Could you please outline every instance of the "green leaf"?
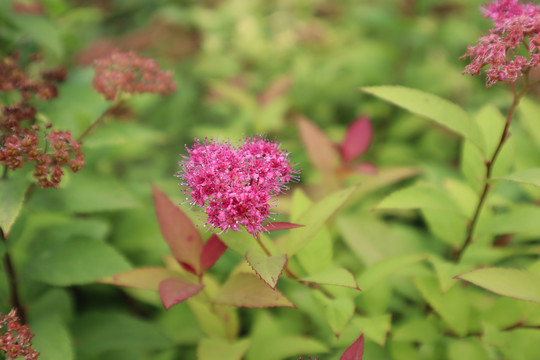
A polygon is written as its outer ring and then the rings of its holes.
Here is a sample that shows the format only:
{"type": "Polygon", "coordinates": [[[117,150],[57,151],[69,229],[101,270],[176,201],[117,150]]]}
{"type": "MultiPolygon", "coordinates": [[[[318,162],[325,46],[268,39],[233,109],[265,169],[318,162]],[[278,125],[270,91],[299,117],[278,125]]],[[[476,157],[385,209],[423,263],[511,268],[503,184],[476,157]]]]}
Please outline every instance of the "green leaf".
{"type": "Polygon", "coordinates": [[[269,287],[265,282],[254,275],[245,273],[239,273],[230,277],[220,290],[216,297],[214,298],[214,302],[219,304],[240,307],[256,308],[281,306],[284,307],[295,307],[295,305],[291,302],[280,292],[269,287]]]}
{"type": "Polygon", "coordinates": [[[475,265],[463,264],[457,264],[446,261],[440,258],[432,255],[429,259],[435,270],[438,278],[442,293],[444,293],[454,285],[458,280],[454,277],[460,274],[474,266],[475,265]]]}
{"type": "Polygon", "coordinates": [[[469,312],[470,307],[466,295],[461,287],[455,286],[449,289],[446,293],[442,293],[437,279],[433,277],[415,278],[416,286],[423,296],[434,309],[451,328],[454,332],[460,336],[464,336],[467,332],[469,325],[469,312]]]}
{"type": "Polygon", "coordinates": [[[363,91],[379,97],[419,115],[427,117],[470,140],[485,154],[486,152],[486,145],[481,133],[475,123],[470,120],[464,110],[457,105],[440,97],[417,90],[399,86],[375,86],[359,88],[363,91]]]}
{"type": "Polygon", "coordinates": [[[86,284],[90,283],[98,279],[117,273],[128,270],[130,267],[129,263],[113,248],[110,245],[90,240],[79,239],[63,243],[50,249],[46,249],[30,260],[26,270],[26,274],[34,279],[53,285],[64,286],[86,284]]]}
{"type": "Polygon", "coordinates": [[[540,168],[535,168],[533,169],[528,169],[519,171],[505,176],[492,178],[494,179],[492,180],[508,181],[525,184],[536,186],[540,186],[540,168]]]}
{"type": "Polygon", "coordinates": [[[363,291],[367,291],[393,274],[402,269],[425,259],[426,259],[426,255],[401,255],[385,259],[374,264],[366,268],[364,272],[358,277],[358,282],[363,291]]]}
{"type": "Polygon", "coordinates": [[[486,146],[486,152],[485,159],[491,159],[496,148],[497,147],[502,135],[506,120],[499,110],[499,109],[492,105],[486,105],[475,115],[474,120],[477,124],[484,138],[486,146]]]}
{"type": "Polygon", "coordinates": [[[287,254],[281,254],[268,256],[259,251],[249,250],[246,255],[246,260],[261,279],[265,281],[271,288],[275,289],[280,276],[284,268],[287,264],[287,254]]]}
{"type": "Polygon", "coordinates": [[[396,341],[430,343],[435,342],[440,335],[438,332],[437,324],[433,315],[429,317],[418,317],[401,323],[394,328],[392,332],[392,339],[396,341]]]}
{"type": "Polygon", "coordinates": [[[453,339],[448,346],[449,360],[487,360],[492,358],[489,354],[487,349],[485,345],[478,339],[474,338],[468,338],[466,339],[453,339]]]}
{"type": "Polygon", "coordinates": [[[475,270],[459,275],[458,278],[472,283],[476,285],[498,294],[509,297],[533,302],[540,303],[540,276],[530,271],[508,268],[501,268],[493,267],[491,268],[484,268],[475,270]]]}
{"type": "Polygon", "coordinates": [[[199,343],[197,349],[197,360],[213,360],[217,359],[224,360],[242,360],[244,355],[251,344],[249,339],[244,339],[232,342],[229,342],[223,339],[217,338],[203,338],[199,343]]]}
{"type": "Polygon", "coordinates": [[[52,211],[62,211],[84,213],[111,211],[132,208],[140,206],[138,201],[119,181],[106,177],[99,177],[85,173],[84,176],[77,174],[70,178],[70,182],[63,188],[52,191],[45,191],[35,192],[28,204],[35,210],[52,211]]]}
{"type": "Polygon", "coordinates": [[[77,358],[92,358],[96,358],[105,353],[111,351],[131,350],[136,351],[140,354],[149,353],[153,351],[171,348],[173,345],[172,341],[167,337],[159,327],[152,323],[135,318],[135,317],[115,312],[106,312],[88,312],[79,317],[73,325],[73,329],[74,339],[76,344],[77,358]]]}
{"type": "Polygon", "coordinates": [[[307,210],[296,222],[305,225],[305,227],[295,229],[291,234],[287,242],[287,255],[291,256],[308,244],[328,220],[351,196],[358,187],[354,186],[349,188],[336,192],[322,199],[307,210]]]}
{"type": "Polygon", "coordinates": [[[20,28],[25,36],[28,36],[35,41],[42,47],[48,50],[57,58],[61,58],[63,54],[63,49],[58,28],[49,20],[44,17],[21,14],[17,14],[10,17],[10,21],[20,28]]]}
{"type": "Polygon", "coordinates": [[[314,274],[301,278],[302,281],[310,282],[319,284],[332,285],[342,286],[360,290],[354,275],[347,270],[343,268],[334,267],[334,268],[327,269],[318,273],[314,274]]]}
{"type": "Polygon", "coordinates": [[[454,248],[459,248],[465,240],[467,227],[469,220],[461,214],[447,210],[423,209],[421,212],[432,234],[454,248]]]}
{"type": "Polygon", "coordinates": [[[74,359],[74,354],[73,343],[69,332],[58,316],[53,315],[39,318],[30,322],[30,327],[35,336],[32,340],[32,348],[40,353],[39,358],[41,360],[54,360],[63,359],[67,360],[74,359]]]}
{"type": "Polygon", "coordinates": [[[427,209],[448,210],[460,213],[459,208],[449,196],[447,192],[430,184],[420,183],[415,185],[396,191],[385,198],[374,208],[378,210],[385,209],[427,209]]]}
{"type": "MultiPolygon", "coordinates": [[[[191,298],[186,301],[190,309],[193,313],[197,319],[198,324],[205,333],[210,336],[221,338],[227,338],[227,326],[223,320],[216,314],[212,310],[214,305],[207,302],[202,302],[195,298],[191,298]]],[[[173,307],[170,311],[173,311],[177,307],[173,307]]],[[[235,308],[228,307],[232,310],[235,308]]]]}
{"type": "Polygon", "coordinates": [[[25,193],[31,183],[23,178],[9,177],[6,179],[0,179],[0,227],[4,233],[5,236],[8,237],[10,229],[18,216],[23,206],[25,193]]]}
{"type": "Polygon", "coordinates": [[[389,332],[391,328],[391,314],[383,314],[369,317],[357,316],[353,318],[352,322],[367,338],[381,346],[385,346],[386,337],[389,332]]]}
{"type": "Polygon", "coordinates": [[[346,297],[342,297],[331,299],[326,296],[322,293],[317,291],[311,292],[314,297],[321,310],[322,314],[335,335],[338,337],[352,317],[354,313],[355,307],[352,298],[346,297]]]}
{"type": "Polygon", "coordinates": [[[538,220],[540,217],[540,209],[538,206],[530,205],[520,205],[511,208],[507,211],[503,213],[488,214],[480,218],[476,232],[477,236],[486,235],[521,234],[526,234],[535,235],[540,234],[540,223],[538,220]]]}
{"type": "Polygon", "coordinates": [[[326,226],[324,226],[312,239],[306,246],[296,253],[295,257],[308,274],[314,274],[329,268],[332,267],[333,261],[333,243],[331,235],[326,226]]]}
{"type": "Polygon", "coordinates": [[[275,360],[288,359],[292,357],[297,358],[298,355],[313,354],[328,353],[328,348],[322,343],[314,339],[296,335],[290,335],[285,337],[269,340],[255,348],[253,352],[257,355],[247,357],[251,360],[275,360]]]}
{"type": "Polygon", "coordinates": [[[538,147],[540,148],[540,123],[538,120],[538,115],[540,112],[540,106],[534,101],[530,99],[526,98],[522,98],[520,102],[518,109],[520,116],[521,123],[526,127],[527,131],[533,139],[538,147]]]}

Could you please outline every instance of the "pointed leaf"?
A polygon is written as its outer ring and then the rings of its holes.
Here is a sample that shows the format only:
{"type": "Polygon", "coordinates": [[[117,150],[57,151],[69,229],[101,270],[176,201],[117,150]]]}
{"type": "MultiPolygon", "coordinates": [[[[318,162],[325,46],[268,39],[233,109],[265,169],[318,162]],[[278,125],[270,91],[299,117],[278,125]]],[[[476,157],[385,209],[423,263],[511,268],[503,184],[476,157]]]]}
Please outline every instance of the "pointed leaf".
{"type": "Polygon", "coordinates": [[[386,337],[389,332],[391,328],[391,320],[392,318],[390,314],[380,314],[382,315],[370,316],[371,317],[355,316],[352,321],[356,328],[360,331],[369,339],[373,341],[381,346],[385,346],[386,337]]]}
{"type": "Polygon", "coordinates": [[[322,271],[316,274],[310,275],[301,279],[303,281],[311,282],[321,284],[342,286],[351,288],[361,290],[358,286],[357,282],[353,274],[351,274],[348,270],[341,268],[333,268],[322,271]]]}
{"type": "Polygon", "coordinates": [[[166,310],[168,310],[173,306],[193,296],[203,289],[204,284],[198,284],[176,277],[163,280],[159,285],[159,293],[163,304],[166,310]]]}
{"type": "Polygon", "coordinates": [[[246,260],[261,279],[265,281],[271,288],[275,289],[280,276],[287,263],[288,259],[286,254],[281,254],[270,256],[268,256],[259,251],[249,250],[246,255],[246,260]]]}
{"type": "Polygon", "coordinates": [[[349,346],[340,358],[340,360],[362,360],[364,349],[364,335],[362,334],[354,343],[349,346]]]}
{"type": "Polygon", "coordinates": [[[10,230],[21,210],[23,205],[25,193],[30,184],[26,179],[14,177],[0,180],[0,227],[7,239],[10,230]]]}
{"type": "Polygon", "coordinates": [[[352,298],[347,297],[343,297],[332,299],[329,298],[321,292],[316,291],[312,293],[320,308],[323,316],[332,330],[332,331],[338,338],[344,328],[354,315],[355,306],[352,298]]]}
{"type": "Polygon", "coordinates": [[[509,181],[513,182],[525,184],[536,186],[540,186],[540,168],[534,168],[532,169],[520,170],[520,171],[501,177],[497,177],[492,180],[495,180],[509,181]]]}
{"type": "Polygon", "coordinates": [[[160,191],[157,187],[152,186],[156,214],[161,232],[168,244],[176,260],[187,270],[196,274],[201,274],[201,256],[203,245],[203,241],[198,231],[189,218],[185,215],[181,209],[169,200],[165,194],[160,191]]]}
{"type": "Polygon", "coordinates": [[[310,160],[314,166],[319,172],[325,175],[331,174],[339,167],[340,161],[340,155],[333,141],[328,138],[319,128],[308,119],[302,116],[298,118],[298,126],[302,142],[306,148],[306,150],[310,160]]]}
{"type": "Polygon", "coordinates": [[[418,289],[431,306],[439,313],[442,318],[452,329],[457,335],[464,336],[467,332],[470,319],[470,307],[469,300],[463,289],[458,286],[451,287],[446,293],[442,294],[438,281],[435,277],[416,278],[415,282],[418,289]]]}
{"type": "Polygon", "coordinates": [[[244,339],[233,342],[227,341],[228,340],[212,337],[214,338],[203,338],[199,343],[197,349],[197,360],[213,360],[217,359],[224,360],[242,360],[246,352],[250,345],[250,339],[244,339]]]}
{"type": "Polygon", "coordinates": [[[61,243],[54,247],[48,248],[37,254],[34,258],[30,259],[25,271],[31,278],[42,281],[48,284],[60,286],[78,285],[87,284],[110,275],[129,270],[130,266],[123,256],[119,253],[111,246],[107,244],[86,239],[79,239],[61,243]]]}
{"type": "Polygon", "coordinates": [[[476,124],[468,119],[466,112],[459,106],[449,101],[432,94],[427,93],[414,89],[398,86],[376,86],[372,87],[364,87],[359,90],[372,94],[419,115],[427,117],[470,140],[486,155],[486,145],[481,133],[476,124]]]}
{"type": "Polygon", "coordinates": [[[238,273],[230,278],[223,286],[214,300],[215,303],[234,306],[238,307],[257,308],[281,306],[286,307],[295,307],[295,305],[291,302],[280,292],[269,287],[263,280],[259,279],[256,275],[244,273],[238,273]]]}
{"type": "Polygon", "coordinates": [[[358,281],[362,287],[363,291],[367,291],[377,284],[383,281],[394,273],[402,269],[425,259],[427,255],[400,255],[392,257],[380,261],[366,268],[359,278],[358,281]]]}
{"type": "Polygon", "coordinates": [[[158,291],[160,283],[164,280],[178,275],[178,273],[162,267],[143,267],[109,276],[95,281],[101,283],[146,290],[151,290],[158,291]]]}
{"type": "Polygon", "coordinates": [[[456,212],[460,212],[459,208],[449,196],[447,191],[441,189],[430,184],[420,183],[394,192],[382,200],[376,207],[377,210],[384,209],[437,209],[450,210],[456,212]]]}
{"type": "Polygon", "coordinates": [[[373,129],[369,118],[365,116],[361,116],[354,121],[348,128],[343,141],[340,147],[343,158],[346,163],[350,162],[359,156],[365,153],[369,147],[372,139],[373,129]]]}
{"type": "Polygon", "coordinates": [[[509,297],[533,302],[540,303],[540,276],[530,271],[517,269],[492,267],[493,268],[484,268],[475,270],[462,274],[456,277],[463,280],[468,281],[476,285],[498,294],[509,297]]]}
{"type": "Polygon", "coordinates": [[[207,241],[204,245],[202,250],[201,257],[201,267],[203,272],[211,268],[215,263],[221,256],[225,251],[227,247],[220,239],[217,234],[213,234],[207,241]]]}
{"type": "Polygon", "coordinates": [[[317,233],[328,220],[351,196],[358,187],[354,186],[343,190],[338,191],[329,195],[313,205],[298,218],[298,223],[305,224],[305,227],[299,229],[294,232],[294,236],[291,237],[287,243],[287,254],[290,256],[294,254],[306,245],[317,233]]]}
{"type": "Polygon", "coordinates": [[[304,225],[297,224],[286,222],[272,222],[274,223],[269,223],[264,226],[264,229],[269,232],[275,231],[292,229],[300,227],[303,227],[304,225]]]}

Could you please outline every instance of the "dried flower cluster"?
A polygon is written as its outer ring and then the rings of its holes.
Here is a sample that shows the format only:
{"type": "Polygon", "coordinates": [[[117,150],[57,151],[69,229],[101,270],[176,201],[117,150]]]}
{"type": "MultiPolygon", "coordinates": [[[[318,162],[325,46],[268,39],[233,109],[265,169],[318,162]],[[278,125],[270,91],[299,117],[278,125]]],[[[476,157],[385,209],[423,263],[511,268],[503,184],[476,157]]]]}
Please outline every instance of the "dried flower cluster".
{"type": "Polygon", "coordinates": [[[94,61],[95,75],[93,82],[95,89],[100,93],[104,95],[107,100],[114,100],[119,92],[134,93],[158,93],[164,95],[174,92],[176,88],[170,72],[161,70],[155,60],[143,57],[131,52],[115,52],[108,56],[94,61]]]}
{"type": "Polygon", "coordinates": [[[27,325],[21,325],[14,309],[12,309],[9,314],[5,315],[0,318],[0,350],[6,355],[7,360],[11,360],[23,358],[26,360],[31,360],[38,359],[39,353],[31,348],[33,335],[27,325]]]}
{"type": "Polygon", "coordinates": [[[189,156],[183,156],[186,160],[179,163],[182,169],[177,176],[183,180],[182,185],[186,186],[185,193],[191,197],[191,203],[205,208],[207,216],[207,224],[225,231],[229,229],[240,231],[242,226],[246,228],[249,233],[254,234],[264,231],[262,223],[270,217],[270,208],[274,205],[272,200],[287,188],[287,183],[297,179],[296,175],[297,171],[292,168],[289,159],[289,154],[279,148],[279,144],[260,137],[256,136],[244,139],[243,143],[236,147],[228,142],[219,142],[205,139],[202,144],[197,138],[191,148],[186,147],[189,156]]]}
{"type": "Polygon", "coordinates": [[[486,71],[487,77],[486,83],[488,87],[499,81],[515,82],[518,77],[526,73],[532,68],[538,66],[540,62],[540,6],[532,4],[525,4],[515,0],[498,0],[482,9],[485,16],[493,20],[494,25],[489,34],[480,38],[476,45],[468,47],[467,52],[461,57],[473,59],[466,67],[464,73],[475,74],[480,74],[484,67],[489,66],[486,71]]]}
{"type": "Polygon", "coordinates": [[[51,129],[52,124],[42,127],[34,124],[37,110],[31,103],[34,96],[48,101],[58,95],[56,83],[64,80],[66,75],[63,69],[41,72],[41,82],[28,77],[18,65],[16,57],[4,57],[0,62],[0,92],[18,92],[21,100],[16,103],[0,107],[0,163],[14,170],[23,167],[24,163],[35,162],[34,176],[42,188],[58,187],[63,174],[62,166],[67,165],[75,173],[84,167],[84,156],[81,151],[81,144],[72,138],[71,133],[51,129]]]}

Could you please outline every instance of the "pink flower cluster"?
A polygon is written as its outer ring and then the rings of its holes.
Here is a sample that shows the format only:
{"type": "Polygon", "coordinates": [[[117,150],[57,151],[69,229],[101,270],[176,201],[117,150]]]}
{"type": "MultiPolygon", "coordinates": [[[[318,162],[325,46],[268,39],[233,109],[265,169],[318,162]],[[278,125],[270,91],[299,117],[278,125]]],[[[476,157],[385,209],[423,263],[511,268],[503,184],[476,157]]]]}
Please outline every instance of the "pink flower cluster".
{"type": "Polygon", "coordinates": [[[516,0],[498,0],[482,9],[485,16],[493,20],[494,25],[489,34],[480,38],[476,45],[468,47],[467,52],[461,57],[472,59],[471,63],[465,67],[464,73],[475,74],[480,74],[484,67],[489,66],[486,72],[487,76],[486,84],[488,87],[499,81],[515,82],[518,77],[540,64],[540,6],[532,4],[526,4],[516,0]],[[520,51],[523,46],[524,50],[520,51]]]}
{"type": "Polygon", "coordinates": [[[7,356],[7,360],[11,360],[23,358],[26,360],[31,360],[38,359],[39,353],[31,348],[33,335],[27,325],[23,325],[19,323],[19,320],[14,309],[12,309],[9,314],[5,315],[0,318],[0,350],[7,356]]]}
{"type": "Polygon", "coordinates": [[[164,95],[174,92],[176,89],[171,73],[161,70],[155,60],[140,56],[132,52],[120,52],[116,51],[109,56],[94,61],[95,75],[93,82],[95,89],[100,93],[104,95],[107,100],[114,100],[120,90],[127,93],[158,93],[164,95]]]}
{"type": "Polygon", "coordinates": [[[183,156],[186,160],[179,163],[182,169],[176,175],[183,180],[182,185],[186,187],[185,194],[191,196],[191,203],[204,208],[207,215],[207,224],[225,231],[229,229],[240,231],[242,226],[246,228],[249,233],[254,234],[264,231],[262,223],[270,217],[270,211],[274,198],[287,188],[286,184],[292,180],[297,180],[296,171],[290,164],[289,155],[286,151],[280,149],[278,143],[256,136],[244,139],[243,143],[235,147],[231,143],[214,141],[206,139],[202,144],[197,138],[191,148],[186,147],[189,156],[183,156]]]}

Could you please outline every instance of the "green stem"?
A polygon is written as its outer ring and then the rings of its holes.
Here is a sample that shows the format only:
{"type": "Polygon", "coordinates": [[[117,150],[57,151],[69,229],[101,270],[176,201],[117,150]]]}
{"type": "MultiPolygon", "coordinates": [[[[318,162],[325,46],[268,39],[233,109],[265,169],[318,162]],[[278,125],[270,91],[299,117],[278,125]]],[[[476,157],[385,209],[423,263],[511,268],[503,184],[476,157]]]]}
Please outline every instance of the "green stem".
{"type": "Polygon", "coordinates": [[[82,140],[92,132],[99,126],[103,123],[109,113],[111,109],[115,108],[122,100],[122,94],[118,93],[112,104],[87,128],[77,139],[77,141],[81,141],[82,140]]]}
{"type": "Polygon", "coordinates": [[[493,166],[504,144],[509,136],[509,130],[512,119],[516,109],[519,104],[521,99],[530,87],[527,81],[526,81],[525,85],[519,93],[516,92],[515,84],[512,85],[513,102],[507,114],[505,125],[498,144],[491,158],[485,163],[486,167],[486,171],[484,181],[483,188],[473,216],[468,229],[465,241],[456,256],[458,262],[468,246],[472,243],[476,226],[489,192],[492,186],[491,186],[490,182],[492,175],[493,166]]]}
{"type": "Polygon", "coordinates": [[[10,256],[9,252],[7,248],[7,239],[2,229],[0,227],[0,237],[2,241],[6,247],[6,251],[4,257],[4,264],[7,272],[10,294],[10,298],[11,306],[17,309],[17,312],[22,323],[27,324],[26,312],[20,300],[17,285],[17,278],[13,263],[10,256]]]}

